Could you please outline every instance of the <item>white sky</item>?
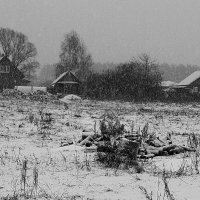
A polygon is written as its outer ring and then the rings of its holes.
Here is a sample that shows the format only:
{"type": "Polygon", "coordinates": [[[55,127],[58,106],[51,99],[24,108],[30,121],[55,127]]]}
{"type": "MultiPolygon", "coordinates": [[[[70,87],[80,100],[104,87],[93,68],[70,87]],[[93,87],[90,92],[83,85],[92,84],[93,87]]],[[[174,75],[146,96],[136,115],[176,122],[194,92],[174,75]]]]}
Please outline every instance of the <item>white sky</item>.
{"type": "Polygon", "coordinates": [[[95,62],[120,62],[127,61],[141,53],[148,53],[159,62],[194,64],[200,65],[200,0],[0,0],[0,27],[8,27],[21,32],[28,36],[29,40],[34,43],[38,51],[37,58],[41,64],[52,64],[59,61],[60,43],[64,38],[64,34],[74,30],[82,37],[95,62]]]}

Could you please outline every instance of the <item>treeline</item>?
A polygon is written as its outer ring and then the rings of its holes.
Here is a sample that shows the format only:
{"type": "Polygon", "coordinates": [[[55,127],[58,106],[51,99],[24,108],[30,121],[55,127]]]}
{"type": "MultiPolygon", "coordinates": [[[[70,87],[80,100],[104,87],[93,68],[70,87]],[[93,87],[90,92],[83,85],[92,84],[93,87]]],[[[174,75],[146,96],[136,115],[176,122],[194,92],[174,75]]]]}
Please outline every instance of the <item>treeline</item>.
{"type": "Polygon", "coordinates": [[[71,31],[70,33],[66,34],[61,44],[61,49],[58,64],[46,66],[41,70],[37,82],[42,86],[47,86],[61,74],[69,70],[75,73],[81,82],[81,87],[80,94],[86,97],[96,99],[111,99],[134,100],[150,100],[159,99],[162,97],[161,82],[165,80],[171,80],[169,81],[179,82],[196,70],[200,70],[200,67],[194,66],[159,64],[153,61],[148,55],[144,54],[137,57],[128,62],[120,64],[110,63],[100,64],[102,63],[93,63],[91,55],[88,51],[83,41],[75,31],[71,31]]]}
{"type": "MultiPolygon", "coordinates": [[[[179,65],[164,63],[162,63],[158,65],[158,68],[162,75],[163,81],[172,81],[178,83],[191,74],[196,71],[198,71],[200,70],[200,66],[194,65],[189,65],[177,64],[179,65]]],[[[93,71],[100,73],[107,70],[112,70],[116,68],[119,64],[111,63],[94,63],[92,67],[93,71]]]]}
{"type": "Polygon", "coordinates": [[[118,65],[117,67],[111,70],[107,70],[102,73],[91,73],[87,78],[84,83],[83,95],[90,98],[99,99],[112,99],[135,100],[151,100],[160,98],[161,90],[160,85],[162,78],[158,68],[158,65],[152,61],[148,55],[145,54],[141,56],[128,63],[118,65]]]}
{"type": "MultiPolygon", "coordinates": [[[[94,63],[88,76],[83,82],[81,90],[81,94],[86,97],[90,98],[99,99],[125,99],[130,100],[151,99],[158,99],[162,98],[162,92],[160,86],[161,81],[166,80],[174,81],[175,82],[179,82],[189,75],[195,71],[200,70],[200,67],[196,66],[186,65],[179,65],[159,64],[152,62],[150,58],[146,55],[142,55],[137,59],[135,59],[130,62],[122,64],[107,63],[103,64],[99,63],[94,63]]],[[[41,86],[49,86],[52,81],[56,79],[56,71],[57,65],[55,64],[53,65],[47,65],[41,69],[37,79],[37,83],[41,86]]]]}
{"type": "Polygon", "coordinates": [[[105,63],[95,62],[97,63],[93,63],[92,68],[93,71],[99,73],[101,73],[108,70],[112,70],[117,69],[115,68],[121,64],[117,63],[119,64],[113,63],[108,63],[110,62],[105,63]]]}
{"type": "MultiPolygon", "coordinates": [[[[163,81],[170,81],[177,82],[177,83],[181,81],[188,76],[194,72],[200,70],[200,66],[190,65],[182,65],[184,64],[176,65],[172,64],[172,65],[165,63],[158,65],[158,69],[160,72],[162,76],[163,81]]],[[[42,67],[38,73],[37,79],[35,80],[35,84],[42,86],[47,86],[58,76],[56,72],[56,64],[51,64],[53,65],[46,65],[42,67]]],[[[91,69],[95,74],[98,73],[104,73],[107,71],[115,71],[120,64],[110,63],[93,63],[91,69]]]]}

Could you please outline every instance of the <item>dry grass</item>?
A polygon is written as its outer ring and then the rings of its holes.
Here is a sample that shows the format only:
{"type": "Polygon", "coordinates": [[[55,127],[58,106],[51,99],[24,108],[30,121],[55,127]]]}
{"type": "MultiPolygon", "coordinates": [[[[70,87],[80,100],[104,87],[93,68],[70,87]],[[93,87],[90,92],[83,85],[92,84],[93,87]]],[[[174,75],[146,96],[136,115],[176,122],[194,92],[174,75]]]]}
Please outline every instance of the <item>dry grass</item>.
{"type": "Polygon", "coordinates": [[[148,192],[146,188],[142,186],[139,186],[139,188],[147,200],[154,200],[152,199],[159,200],[175,200],[175,198],[171,191],[169,187],[169,181],[171,178],[170,176],[169,178],[169,173],[164,170],[162,172],[162,176],[161,176],[163,187],[163,191],[159,191],[160,189],[160,183],[158,178],[158,185],[157,194],[156,194],[154,199],[153,197],[153,192],[148,192]]]}
{"type": "MultiPolygon", "coordinates": [[[[199,168],[199,144],[196,137],[196,133],[190,137],[188,144],[195,146],[197,152],[183,155],[182,163],[178,169],[174,170],[166,169],[164,177],[162,169],[157,166],[157,159],[151,161],[156,163],[153,170],[153,163],[151,169],[147,170],[142,174],[137,174],[138,180],[134,180],[133,184],[123,183],[136,175],[132,173],[136,171],[141,172],[142,167],[146,168],[150,164],[150,160],[140,165],[130,161],[125,160],[128,166],[123,165],[124,157],[117,157],[113,154],[102,157],[110,168],[106,168],[94,160],[94,153],[84,153],[83,150],[71,152],[67,151],[63,151],[64,147],[60,147],[60,139],[67,138],[75,140],[81,135],[82,129],[89,125],[89,115],[91,118],[91,128],[95,133],[99,133],[98,123],[106,108],[113,106],[104,102],[88,103],[79,107],[69,108],[64,110],[64,105],[44,104],[48,109],[43,109],[41,114],[38,112],[43,108],[35,102],[6,101],[1,102],[3,115],[1,125],[1,134],[6,136],[1,136],[0,163],[1,170],[0,175],[2,180],[8,178],[7,184],[1,183],[4,187],[11,188],[8,192],[1,195],[2,199],[10,200],[27,198],[32,199],[98,199],[97,196],[93,198],[88,194],[112,195],[119,199],[118,194],[132,192],[137,195],[141,190],[146,199],[171,199],[178,198],[178,193],[184,192],[184,188],[174,194],[173,180],[181,178],[185,180],[191,174],[198,178],[199,168]],[[41,122],[50,123],[49,134],[52,140],[48,140],[48,135],[43,139],[40,137],[44,134],[38,134],[40,131],[41,122]],[[154,170],[158,170],[153,174],[159,176],[162,188],[160,188],[158,194],[152,190],[152,180],[157,180],[155,176],[150,176],[154,170]],[[45,116],[41,116],[45,113],[49,113],[49,109],[53,113],[51,117],[45,116]],[[52,150],[61,148],[55,154],[52,150]],[[111,179],[113,186],[107,185],[111,179]],[[83,117],[74,117],[78,113],[83,117]],[[40,150],[45,155],[39,155],[40,150]],[[120,178],[124,179],[120,184],[120,178]],[[130,169],[132,165],[135,170],[130,169]],[[84,120],[85,115],[88,121],[84,120]],[[15,131],[13,127],[18,127],[15,131]],[[25,151],[30,148],[30,152],[25,151]],[[24,157],[27,152],[26,160],[24,157]],[[17,120],[14,117],[19,116],[17,120]],[[130,170],[121,170],[128,168],[130,170]],[[82,190],[87,191],[85,194],[82,190]],[[56,134],[52,134],[53,130],[56,134]],[[48,154],[45,149],[48,149],[48,154]],[[137,188],[140,184],[140,189],[137,188]],[[50,122],[44,122],[49,120],[50,122]]],[[[133,104],[126,106],[123,104],[118,103],[119,111],[119,120],[132,133],[143,128],[148,120],[148,128],[157,132],[160,136],[165,135],[170,127],[182,123],[182,128],[187,117],[187,112],[158,111],[157,106],[153,109],[147,109],[144,107],[136,117],[137,108],[133,104]],[[162,126],[163,118],[171,120],[169,125],[162,126]],[[162,119],[155,116],[155,112],[163,116],[162,119]]],[[[172,134],[172,140],[182,143],[187,137],[181,135],[181,128],[177,134],[172,134]]],[[[187,134],[192,131],[191,126],[187,125],[187,134]]],[[[158,161],[165,160],[170,157],[163,157],[158,161]]],[[[169,156],[175,160],[176,156],[169,156]]],[[[145,135],[144,129],[144,137],[150,137],[145,135]]]]}

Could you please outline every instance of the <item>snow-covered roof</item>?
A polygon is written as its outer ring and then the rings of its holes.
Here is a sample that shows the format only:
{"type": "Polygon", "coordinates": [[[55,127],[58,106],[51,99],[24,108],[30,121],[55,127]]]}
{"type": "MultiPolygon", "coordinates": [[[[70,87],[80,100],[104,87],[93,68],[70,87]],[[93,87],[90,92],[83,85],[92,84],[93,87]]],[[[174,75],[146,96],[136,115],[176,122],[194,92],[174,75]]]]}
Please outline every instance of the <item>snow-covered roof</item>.
{"type": "Polygon", "coordinates": [[[72,81],[60,81],[57,83],[68,84],[80,84],[78,82],[72,81]]]}
{"type": "Polygon", "coordinates": [[[77,77],[74,72],[70,71],[68,71],[63,73],[59,76],[59,77],[52,82],[51,85],[55,85],[57,83],[65,83],[74,84],[78,84],[80,82],[78,78],[77,77]],[[67,75],[67,74],[73,76],[75,80],[76,81],[61,81],[64,76],[67,75]]]}
{"type": "Polygon", "coordinates": [[[67,72],[65,72],[61,74],[58,78],[53,81],[51,85],[52,85],[56,84],[59,80],[67,74],[67,72]]]}
{"type": "Polygon", "coordinates": [[[169,87],[177,85],[178,84],[172,81],[162,81],[161,84],[162,87],[169,87]]]}
{"type": "Polygon", "coordinates": [[[200,71],[196,71],[194,72],[183,80],[177,85],[182,86],[187,86],[194,82],[195,81],[199,78],[200,78],[200,71]]]}

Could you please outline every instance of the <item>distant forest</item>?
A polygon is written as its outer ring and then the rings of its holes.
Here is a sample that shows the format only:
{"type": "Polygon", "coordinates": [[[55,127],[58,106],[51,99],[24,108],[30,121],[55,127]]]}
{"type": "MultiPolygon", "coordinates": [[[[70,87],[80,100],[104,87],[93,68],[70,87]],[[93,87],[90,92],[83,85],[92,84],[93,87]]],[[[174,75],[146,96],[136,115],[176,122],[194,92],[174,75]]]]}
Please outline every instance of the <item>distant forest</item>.
{"type": "Polygon", "coordinates": [[[50,85],[53,81],[54,80],[56,79],[56,64],[50,64],[48,65],[43,66],[38,70],[37,75],[35,80],[33,84],[33,85],[40,86],[46,86],[46,87],[50,85]]]}
{"type": "MultiPolygon", "coordinates": [[[[200,66],[190,65],[185,65],[181,64],[177,65],[173,64],[172,65],[165,63],[161,64],[159,64],[159,69],[162,75],[163,81],[172,81],[177,83],[179,82],[188,76],[195,71],[196,71],[200,70],[200,66]]],[[[42,67],[38,73],[37,80],[35,80],[35,84],[39,85],[48,86],[56,77],[56,66],[55,64],[53,65],[46,65],[42,67]]],[[[93,63],[91,70],[95,72],[101,73],[104,71],[109,70],[113,70],[120,64],[110,63],[93,63]]]]}

